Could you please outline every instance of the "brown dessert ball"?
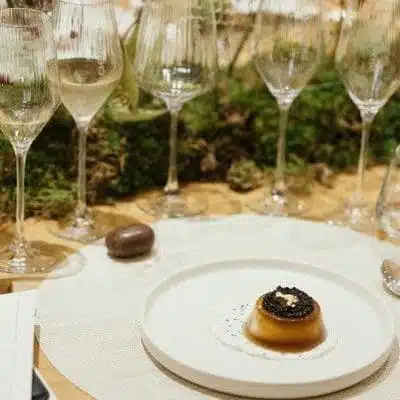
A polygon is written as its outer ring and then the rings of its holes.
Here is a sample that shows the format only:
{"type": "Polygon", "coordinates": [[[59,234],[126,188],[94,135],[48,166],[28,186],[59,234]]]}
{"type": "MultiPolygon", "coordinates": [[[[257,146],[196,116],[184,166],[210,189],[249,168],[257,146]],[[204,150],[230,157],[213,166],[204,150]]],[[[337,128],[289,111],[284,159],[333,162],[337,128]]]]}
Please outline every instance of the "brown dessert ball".
{"type": "Polygon", "coordinates": [[[132,225],[117,228],[107,234],[105,241],[106,246],[108,250],[108,254],[113,257],[120,258],[131,258],[149,253],[154,245],[155,237],[153,229],[145,224],[140,223],[132,225]]]}

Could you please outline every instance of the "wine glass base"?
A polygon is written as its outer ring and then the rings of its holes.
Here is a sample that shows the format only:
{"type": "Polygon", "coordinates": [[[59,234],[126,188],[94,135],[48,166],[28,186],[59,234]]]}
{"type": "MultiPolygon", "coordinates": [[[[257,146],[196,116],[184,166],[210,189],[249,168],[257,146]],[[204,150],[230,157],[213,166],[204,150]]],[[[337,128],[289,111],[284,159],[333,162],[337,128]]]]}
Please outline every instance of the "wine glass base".
{"type": "Polygon", "coordinates": [[[109,211],[99,210],[98,209],[88,211],[85,218],[76,218],[76,214],[71,214],[64,219],[59,221],[49,221],[47,226],[49,231],[54,235],[60,238],[75,241],[86,244],[88,243],[92,243],[103,237],[109,232],[114,229],[124,226],[136,224],[138,223],[137,219],[127,215],[115,213],[114,209],[109,211]]]}
{"type": "Polygon", "coordinates": [[[101,238],[105,235],[106,231],[98,222],[95,216],[89,213],[84,217],[78,217],[74,214],[69,215],[65,220],[59,221],[49,227],[50,231],[56,236],[64,239],[76,241],[83,243],[91,243],[101,238]]]}
{"type": "Polygon", "coordinates": [[[302,214],[307,211],[306,203],[303,201],[297,199],[296,197],[289,193],[287,193],[285,197],[274,195],[270,195],[266,197],[259,198],[249,203],[248,202],[248,207],[253,211],[259,214],[267,215],[272,216],[280,216],[284,217],[289,216],[297,216],[302,214]]]}
{"type": "Polygon", "coordinates": [[[38,242],[29,242],[17,243],[15,240],[11,245],[0,250],[0,272],[9,273],[16,275],[20,275],[26,278],[32,277],[35,278],[45,277],[50,273],[55,277],[69,276],[77,273],[85,266],[85,258],[79,253],[72,254],[72,249],[68,249],[61,246],[38,242]]]}
{"type": "Polygon", "coordinates": [[[387,207],[384,212],[379,215],[379,229],[387,234],[390,239],[396,240],[396,241],[400,239],[400,210],[397,205],[394,207],[387,207]]]}
{"type": "Polygon", "coordinates": [[[375,219],[372,210],[366,205],[355,207],[346,207],[342,212],[328,220],[328,224],[336,226],[345,227],[360,232],[372,235],[376,230],[375,219]]]}
{"type": "Polygon", "coordinates": [[[161,193],[155,195],[149,199],[137,202],[137,206],[143,211],[148,214],[158,218],[180,218],[197,216],[205,212],[207,208],[207,201],[204,199],[200,199],[181,194],[175,195],[166,195],[161,193]]]}

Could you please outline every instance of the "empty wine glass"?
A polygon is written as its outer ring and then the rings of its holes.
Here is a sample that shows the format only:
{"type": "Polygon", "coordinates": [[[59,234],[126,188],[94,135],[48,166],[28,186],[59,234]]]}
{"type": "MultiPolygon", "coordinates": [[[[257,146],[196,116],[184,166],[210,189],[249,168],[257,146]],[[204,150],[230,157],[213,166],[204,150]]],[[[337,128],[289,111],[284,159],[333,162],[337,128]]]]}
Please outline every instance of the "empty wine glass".
{"type": "Polygon", "coordinates": [[[52,15],[59,64],[61,85],[61,100],[74,119],[79,133],[78,200],[75,212],[51,230],[58,236],[82,242],[92,242],[105,234],[106,230],[88,209],[86,201],[86,145],[89,126],[94,116],[119,82],[122,74],[123,66],[122,51],[116,23],[113,3],[108,0],[57,0],[52,15]]]}
{"type": "Polygon", "coordinates": [[[251,209],[262,214],[283,216],[301,213],[304,209],[304,204],[298,201],[289,191],[285,180],[286,158],[286,131],[288,119],[288,113],[292,103],[313,76],[320,62],[323,52],[322,13],[320,0],[297,0],[281,2],[274,0],[262,0],[256,19],[254,37],[254,63],[270,92],[276,98],[279,109],[279,132],[276,163],[275,178],[271,193],[266,197],[249,204],[251,209]]]}
{"type": "Polygon", "coordinates": [[[351,99],[360,111],[362,122],[361,148],[358,166],[357,183],[354,193],[347,201],[343,212],[336,218],[332,220],[335,224],[343,225],[358,231],[372,232],[374,227],[372,210],[365,200],[363,191],[364,183],[364,177],[370,129],[376,115],[399,86],[400,70],[400,42],[398,34],[398,23],[400,15],[400,9],[398,0],[390,0],[383,2],[358,2],[354,0],[347,0],[345,17],[342,26],[341,33],[336,53],[336,66],[351,99]]]}
{"type": "Polygon", "coordinates": [[[146,91],[163,100],[170,111],[171,117],[171,122],[169,146],[170,148],[168,178],[163,194],[156,196],[150,201],[138,205],[148,213],[161,217],[175,217],[192,216],[200,213],[205,209],[206,204],[192,197],[185,197],[180,192],[177,169],[177,130],[178,116],[183,104],[211,89],[215,83],[217,57],[216,46],[216,26],[212,0],[189,0],[185,1],[171,0],[147,0],[144,4],[138,34],[136,57],[134,67],[138,84],[146,91]]]}
{"type": "Polygon", "coordinates": [[[386,174],[383,180],[376,206],[376,216],[379,227],[389,235],[393,239],[400,239],[400,146],[397,146],[393,157],[386,172],[386,174]]]}
{"type": "Polygon", "coordinates": [[[16,195],[17,199],[16,210],[16,235],[9,247],[0,252],[0,271],[22,274],[42,273],[52,268],[55,260],[47,254],[43,254],[31,243],[26,240],[24,233],[24,182],[26,157],[32,143],[51,117],[58,106],[60,101],[59,86],[59,75],[56,57],[55,45],[52,32],[51,22],[48,16],[42,12],[26,9],[1,9],[0,14],[0,127],[5,137],[10,141],[16,156],[16,164],[17,186],[16,195]]]}

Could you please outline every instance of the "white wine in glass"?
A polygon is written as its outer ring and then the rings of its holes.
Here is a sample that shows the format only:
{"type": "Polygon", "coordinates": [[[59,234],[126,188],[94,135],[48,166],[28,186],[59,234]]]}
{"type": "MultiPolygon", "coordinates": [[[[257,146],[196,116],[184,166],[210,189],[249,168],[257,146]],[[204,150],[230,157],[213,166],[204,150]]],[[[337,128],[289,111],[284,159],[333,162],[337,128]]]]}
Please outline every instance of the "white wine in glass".
{"type": "Polygon", "coordinates": [[[86,201],[86,145],[89,126],[95,115],[118,84],[122,75],[123,65],[122,51],[116,23],[113,3],[108,0],[57,0],[52,14],[54,34],[56,42],[61,85],[61,100],[76,122],[79,133],[79,152],[77,205],[74,213],[51,229],[54,234],[61,237],[86,243],[94,241],[106,234],[110,227],[102,226],[101,221],[96,220],[96,214],[89,211],[86,201]]]}
{"type": "Polygon", "coordinates": [[[120,70],[115,68],[100,61],[83,58],[77,58],[75,59],[63,59],[59,61],[60,77],[61,82],[62,100],[66,107],[77,120],[86,120],[93,117],[101,107],[104,101],[115,88],[119,81],[121,76],[120,70]]]}
{"type": "Polygon", "coordinates": [[[49,120],[60,103],[59,76],[54,39],[52,34],[51,21],[47,15],[39,11],[15,8],[0,10],[0,128],[5,137],[9,140],[14,150],[16,158],[17,192],[16,217],[16,236],[9,246],[0,252],[0,271],[28,275],[48,272],[53,268],[57,258],[43,252],[25,238],[24,229],[24,189],[25,163],[28,151],[32,143],[49,120]]]}

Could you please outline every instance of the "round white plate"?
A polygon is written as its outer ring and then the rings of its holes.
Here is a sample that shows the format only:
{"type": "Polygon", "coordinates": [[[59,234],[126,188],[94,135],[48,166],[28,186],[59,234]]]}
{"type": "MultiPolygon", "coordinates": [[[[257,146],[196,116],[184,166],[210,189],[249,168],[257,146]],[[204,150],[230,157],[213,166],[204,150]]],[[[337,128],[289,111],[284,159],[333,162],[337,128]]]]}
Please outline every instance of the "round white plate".
{"type": "MultiPolygon", "coordinates": [[[[377,297],[362,287],[343,277],[314,266],[275,259],[263,260],[244,259],[194,266],[171,276],[163,281],[151,292],[146,301],[142,326],[142,341],[152,356],[165,367],[180,376],[195,383],[219,391],[239,395],[260,398],[303,398],[329,393],[343,389],[359,382],[378,370],[388,358],[395,338],[394,322],[385,304],[377,297]],[[274,358],[253,353],[240,344],[236,346],[231,342],[228,329],[226,339],[221,335],[223,322],[232,319],[232,309],[242,310],[255,302],[258,296],[278,286],[295,286],[305,291],[320,303],[328,333],[326,348],[308,357],[287,357],[276,352],[274,358]]],[[[238,312],[238,319],[243,318],[238,312]]]]}

